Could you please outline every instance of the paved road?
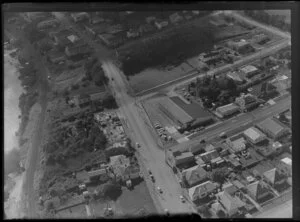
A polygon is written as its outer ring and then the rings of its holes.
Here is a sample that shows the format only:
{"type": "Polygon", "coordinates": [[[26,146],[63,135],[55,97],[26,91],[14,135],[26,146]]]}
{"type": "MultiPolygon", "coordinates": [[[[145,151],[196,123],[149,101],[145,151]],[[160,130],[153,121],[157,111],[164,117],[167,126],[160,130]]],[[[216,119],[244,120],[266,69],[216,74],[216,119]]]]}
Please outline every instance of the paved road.
{"type": "MultiPolygon", "coordinates": [[[[137,142],[142,146],[138,150],[141,161],[145,166],[145,168],[149,168],[152,172],[156,180],[155,185],[149,192],[152,192],[152,196],[156,197],[156,201],[159,201],[162,208],[159,213],[163,213],[164,209],[168,209],[170,213],[185,213],[194,212],[194,209],[189,205],[185,203],[182,203],[179,197],[182,193],[181,188],[171,169],[166,165],[164,152],[156,145],[156,141],[149,130],[140,114],[139,109],[135,104],[135,99],[128,94],[128,83],[121,72],[113,63],[109,58],[112,55],[102,46],[94,42],[89,36],[84,34],[61,13],[52,13],[65,24],[72,27],[77,33],[81,37],[94,49],[98,58],[102,63],[106,74],[110,79],[110,85],[119,106],[119,113],[126,118],[128,126],[131,130],[132,135],[131,135],[133,142],[137,142]],[[156,188],[158,186],[164,191],[161,195],[156,188]],[[112,77],[115,81],[111,81],[112,77]]],[[[148,179],[146,183],[150,183],[148,179]]]]}
{"type": "Polygon", "coordinates": [[[222,132],[226,132],[229,136],[242,131],[267,118],[279,113],[291,107],[291,95],[283,98],[279,100],[276,104],[271,106],[266,104],[265,107],[259,108],[251,112],[240,115],[232,119],[227,120],[219,124],[209,128],[203,131],[202,134],[196,137],[192,140],[176,145],[171,149],[182,149],[185,147],[198,143],[201,139],[210,140],[217,136],[222,132]]]}
{"type": "MultiPolygon", "coordinates": [[[[29,54],[32,55],[35,67],[38,71],[38,91],[39,93],[38,102],[41,106],[41,112],[38,120],[37,125],[36,133],[33,138],[31,149],[29,150],[27,164],[24,179],[23,187],[23,191],[26,199],[26,218],[37,218],[36,209],[35,193],[33,185],[34,181],[34,176],[36,169],[37,164],[39,160],[39,149],[41,142],[46,111],[47,103],[47,92],[49,91],[49,87],[47,79],[48,71],[45,67],[43,63],[41,55],[37,52],[27,39],[23,36],[24,44],[28,46],[29,54]]],[[[23,35],[20,31],[12,30],[15,35],[23,35]]]]}
{"type": "Polygon", "coordinates": [[[140,99],[144,99],[154,95],[156,94],[158,90],[171,90],[180,85],[196,80],[196,78],[206,75],[211,75],[209,76],[221,74],[229,71],[235,68],[248,64],[257,60],[273,54],[281,49],[286,48],[289,44],[289,40],[285,39],[275,43],[271,46],[267,48],[265,48],[260,51],[254,53],[241,59],[236,61],[232,64],[228,64],[217,68],[206,73],[200,73],[196,71],[188,75],[178,79],[173,80],[152,88],[140,92],[135,95],[140,96],[140,99]]]}
{"type": "Polygon", "coordinates": [[[247,16],[239,14],[237,11],[225,11],[225,13],[227,13],[240,20],[244,20],[243,21],[252,25],[258,27],[274,34],[282,37],[286,39],[291,40],[291,36],[290,33],[282,31],[275,27],[266,25],[267,24],[260,23],[254,20],[247,16]]]}
{"type": "Polygon", "coordinates": [[[179,197],[182,193],[181,188],[176,179],[174,174],[165,162],[165,158],[164,151],[157,147],[155,139],[152,137],[151,133],[141,117],[137,106],[135,106],[135,100],[127,94],[127,88],[123,81],[121,71],[109,61],[103,61],[103,67],[107,76],[115,79],[111,83],[111,87],[120,106],[120,111],[126,118],[129,126],[132,130],[133,139],[139,143],[141,147],[138,151],[147,168],[150,168],[156,180],[156,184],[163,190],[163,194],[158,194],[162,207],[168,209],[170,213],[184,213],[193,212],[193,209],[187,204],[182,203],[179,197]]]}

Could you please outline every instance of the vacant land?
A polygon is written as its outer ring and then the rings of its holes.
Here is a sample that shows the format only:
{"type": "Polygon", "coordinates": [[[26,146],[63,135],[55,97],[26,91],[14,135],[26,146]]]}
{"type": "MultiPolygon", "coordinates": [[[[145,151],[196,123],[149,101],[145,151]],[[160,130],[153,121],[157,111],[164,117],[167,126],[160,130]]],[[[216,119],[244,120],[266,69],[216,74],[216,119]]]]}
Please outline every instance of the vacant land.
{"type": "Polygon", "coordinates": [[[195,119],[198,118],[202,118],[211,117],[212,115],[208,112],[203,109],[200,105],[194,103],[188,104],[184,103],[179,97],[170,97],[170,99],[180,107],[185,110],[186,114],[187,113],[195,119]]]}

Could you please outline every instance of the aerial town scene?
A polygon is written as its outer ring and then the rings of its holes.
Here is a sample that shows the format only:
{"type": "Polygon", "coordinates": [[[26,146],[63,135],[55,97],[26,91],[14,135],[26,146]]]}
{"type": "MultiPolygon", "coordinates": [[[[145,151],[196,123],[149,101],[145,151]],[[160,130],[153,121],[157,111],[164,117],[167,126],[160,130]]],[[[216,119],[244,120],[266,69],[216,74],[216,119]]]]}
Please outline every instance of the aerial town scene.
{"type": "Polygon", "coordinates": [[[291,90],[291,10],[283,10],[191,10],[154,8],[141,10],[129,9],[108,10],[94,5],[88,9],[68,10],[61,7],[51,10],[17,10],[3,9],[4,87],[4,209],[6,218],[72,219],[105,218],[135,218],[159,215],[166,217],[185,214],[193,214],[205,218],[292,218],[292,125],[291,90]]]}

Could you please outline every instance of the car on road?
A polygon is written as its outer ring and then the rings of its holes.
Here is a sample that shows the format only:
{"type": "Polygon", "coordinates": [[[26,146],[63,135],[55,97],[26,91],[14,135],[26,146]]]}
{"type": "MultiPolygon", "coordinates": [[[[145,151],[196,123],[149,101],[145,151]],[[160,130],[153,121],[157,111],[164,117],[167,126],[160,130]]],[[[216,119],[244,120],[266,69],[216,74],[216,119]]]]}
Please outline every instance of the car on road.
{"type": "Polygon", "coordinates": [[[184,203],[185,202],[185,198],[181,195],[180,196],[181,203],[182,201],[184,203]]]}
{"type": "Polygon", "coordinates": [[[227,136],[225,132],[223,132],[219,134],[219,137],[223,139],[227,138],[227,136]]]}
{"type": "Polygon", "coordinates": [[[157,187],[157,190],[160,192],[158,193],[163,193],[162,189],[159,187],[157,187]]]}
{"type": "Polygon", "coordinates": [[[151,173],[150,177],[152,182],[155,183],[155,179],[153,175],[151,173]]]}

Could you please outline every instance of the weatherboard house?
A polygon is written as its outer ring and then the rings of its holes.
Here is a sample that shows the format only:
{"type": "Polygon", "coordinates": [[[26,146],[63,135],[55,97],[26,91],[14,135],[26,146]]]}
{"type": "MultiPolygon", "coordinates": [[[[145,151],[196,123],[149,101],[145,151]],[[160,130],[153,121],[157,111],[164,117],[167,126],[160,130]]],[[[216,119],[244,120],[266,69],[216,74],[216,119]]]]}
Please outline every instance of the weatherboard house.
{"type": "Polygon", "coordinates": [[[201,167],[201,166],[198,165],[193,167],[182,171],[182,180],[186,187],[192,187],[208,180],[208,174],[206,170],[201,167]]]}
{"type": "Polygon", "coordinates": [[[267,185],[260,181],[256,181],[256,182],[251,183],[247,185],[246,189],[247,189],[250,196],[252,198],[255,200],[260,202],[262,200],[266,197],[271,194],[271,192],[267,185]]]}
{"type": "Polygon", "coordinates": [[[289,133],[289,130],[284,126],[280,123],[271,118],[269,118],[257,124],[257,127],[262,131],[267,134],[270,138],[275,139],[277,139],[289,133]]]}
{"type": "Polygon", "coordinates": [[[224,184],[223,187],[223,191],[222,191],[216,195],[219,202],[226,211],[227,215],[231,217],[233,215],[237,213],[238,213],[238,211],[245,207],[246,204],[241,200],[238,194],[242,194],[238,190],[233,184],[229,183],[230,184],[224,184]]]}
{"type": "Polygon", "coordinates": [[[210,194],[214,192],[217,188],[217,185],[211,181],[209,181],[211,180],[207,181],[191,188],[188,191],[191,201],[195,201],[200,200],[206,197],[210,194]]]}

